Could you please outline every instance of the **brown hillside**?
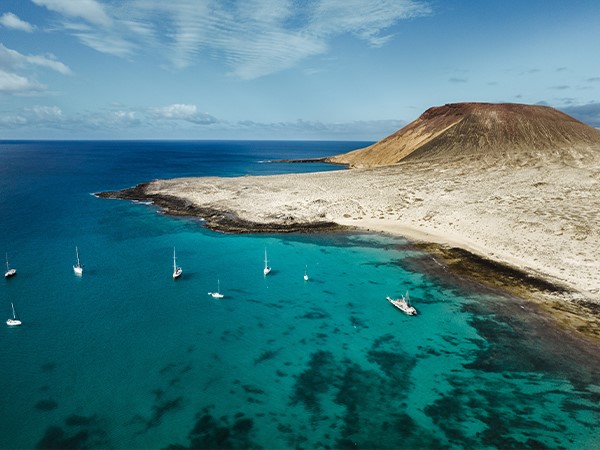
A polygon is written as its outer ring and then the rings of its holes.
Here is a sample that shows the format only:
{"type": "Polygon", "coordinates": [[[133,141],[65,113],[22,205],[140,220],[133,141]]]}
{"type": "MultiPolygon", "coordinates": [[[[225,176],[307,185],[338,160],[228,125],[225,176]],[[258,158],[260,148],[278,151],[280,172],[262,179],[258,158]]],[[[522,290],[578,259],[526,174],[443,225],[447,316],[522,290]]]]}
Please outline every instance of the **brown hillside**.
{"type": "Polygon", "coordinates": [[[581,162],[600,156],[600,131],[581,122],[551,107],[505,103],[498,104],[486,103],[456,103],[428,109],[417,119],[395,133],[368,147],[328,158],[330,162],[348,164],[352,167],[370,167],[389,165],[408,160],[439,159],[451,160],[471,158],[489,162],[501,161],[523,165],[533,161],[558,159],[568,162],[581,162]]]}

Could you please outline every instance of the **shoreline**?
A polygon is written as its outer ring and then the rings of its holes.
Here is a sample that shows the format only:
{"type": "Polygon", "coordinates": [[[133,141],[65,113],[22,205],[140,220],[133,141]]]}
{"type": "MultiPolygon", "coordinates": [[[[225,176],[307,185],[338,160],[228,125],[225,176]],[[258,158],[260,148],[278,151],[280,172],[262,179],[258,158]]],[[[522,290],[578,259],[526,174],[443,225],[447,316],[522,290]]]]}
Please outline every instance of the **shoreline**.
{"type": "Polygon", "coordinates": [[[328,232],[350,230],[354,228],[327,221],[308,222],[304,223],[291,220],[281,223],[262,223],[240,218],[238,214],[233,211],[198,206],[184,199],[172,195],[148,194],[146,190],[150,183],[142,183],[133,187],[117,191],[110,191],[95,193],[94,195],[100,198],[111,199],[118,199],[142,202],[148,201],[160,208],[162,212],[168,215],[201,219],[205,227],[214,231],[235,234],[270,233],[292,233],[297,232],[310,233],[328,232]]]}
{"type": "MultiPolygon", "coordinates": [[[[403,237],[435,257],[456,274],[484,285],[536,303],[562,328],[575,331],[596,343],[600,342],[600,296],[599,263],[593,260],[600,245],[594,238],[599,231],[595,222],[581,219],[595,219],[600,208],[600,196],[589,184],[578,168],[569,168],[577,177],[557,178],[552,167],[540,175],[540,168],[521,169],[515,174],[510,170],[498,170],[490,176],[489,185],[481,185],[481,171],[466,172],[463,167],[435,169],[421,164],[374,169],[354,169],[342,171],[231,178],[210,177],[157,180],[122,190],[95,194],[100,197],[152,202],[166,214],[199,218],[207,228],[224,233],[300,233],[351,231],[377,232],[403,237]],[[565,212],[557,215],[553,202],[544,202],[545,197],[555,199],[565,196],[565,212]],[[512,184],[511,192],[501,192],[508,178],[512,184]],[[436,176],[433,182],[424,183],[422,179],[436,176]],[[584,198],[587,203],[578,203],[572,199],[584,198]],[[439,172],[446,177],[440,180],[439,172]]],[[[590,177],[593,183],[600,172],[594,167],[590,177]]]]}

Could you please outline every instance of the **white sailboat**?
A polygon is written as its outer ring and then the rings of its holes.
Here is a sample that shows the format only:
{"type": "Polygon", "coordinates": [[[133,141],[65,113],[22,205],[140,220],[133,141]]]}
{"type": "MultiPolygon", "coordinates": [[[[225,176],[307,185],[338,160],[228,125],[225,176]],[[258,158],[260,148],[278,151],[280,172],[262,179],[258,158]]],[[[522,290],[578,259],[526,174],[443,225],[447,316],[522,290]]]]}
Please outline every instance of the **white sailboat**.
{"type": "Polygon", "coordinates": [[[175,249],[174,247],[173,260],[173,273],[172,275],[173,279],[176,279],[180,277],[182,273],[182,269],[181,267],[177,267],[176,260],[176,256],[175,249]]]}
{"type": "Polygon", "coordinates": [[[76,250],[77,264],[73,266],[74,273],[79,276],[80,276],[83,274],[83,270],[84,264],[83,266],[80,262],[78,251],[78,247],[76,245],[76,250]]]}
{"type": "Polygon", "coordinates": [[[265,258],[264,260],[265,266],[263,270],[264,276],[268,275],[271,271],[271,267],[268,266],[267,251],[265,247],[265,258]]]}
{"type": "Polygon", "coordinates": [[[8,257],[6,253],[6,267],[5,278],[9,278],[14,276],[15,274],[16,276],[16,269],[12,268],[9,267],[8,257]]]}
{"type": "Polygon", "coordinates": [[[8,326],[19,326],[23,323],[18,319],[17,320],[16,315],[13,302],[11,303],[13,315],[13,319],[9,318],[6,322],[8,326]]]}
{"type": "Polygon", "coordinates": [[[214,298],[222,299],[224,296],[220,291],[220,280],[218,280],[218,288],[216,292],[209,292],[208,295],[210,295],[214,298]]]}
{"type": "Polygon", "coordinates": [[[303,277],[306,282],[307,280],[308,282],[309,278],[307,274],[307,268],[305,265],[305,272],[303,277]]]}

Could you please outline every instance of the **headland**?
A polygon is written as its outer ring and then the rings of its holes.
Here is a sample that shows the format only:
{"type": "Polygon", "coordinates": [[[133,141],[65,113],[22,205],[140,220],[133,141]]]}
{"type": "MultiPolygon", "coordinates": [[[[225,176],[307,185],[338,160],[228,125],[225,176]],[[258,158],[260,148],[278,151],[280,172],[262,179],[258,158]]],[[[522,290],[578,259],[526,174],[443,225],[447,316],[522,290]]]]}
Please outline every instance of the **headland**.
{"type": "Polygon", "coordinates": [[[123,191],[98,194],[104,197],[151,201],[168,213],[203,218],[207,227],[226,232],[309,232],[355,229],[389,233],[410,238],[466,276],[479,277],[481,282],[535,301],[562,325],[600,341],[600,142],[600,132],[550,108],[525,105],[469,104],[447,105],[426,111],[419,119],[381,142],[380,153],[374,146],[331,158],[331,162],[347,164],[355,168],[344,171],[231,178],[204,177],[152,181],[123,191]]]}

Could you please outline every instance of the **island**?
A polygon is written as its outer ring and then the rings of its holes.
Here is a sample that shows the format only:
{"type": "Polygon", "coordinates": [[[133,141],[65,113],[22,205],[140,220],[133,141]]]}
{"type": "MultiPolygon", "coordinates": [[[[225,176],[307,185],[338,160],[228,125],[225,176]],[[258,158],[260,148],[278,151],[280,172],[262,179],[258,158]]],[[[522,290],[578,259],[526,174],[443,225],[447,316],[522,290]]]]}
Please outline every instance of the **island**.
{"type": "Polygon", "coordinates": [[[230,178],[209,177],[156,180],[120,191],[99,193],[100,197],[151,201],[166,213],[202,218],[206,227],[225,232],[318,232],[350,229],[389,233],[409,238],[454,270],[536,302],[563,326],[600,341],[600,131],[550,107],[504,103],[456,103],[431,108],[402,129],[369,147],[326,158],[327,162],[348,165],[348,170],[326,172],[230,178]]]}

